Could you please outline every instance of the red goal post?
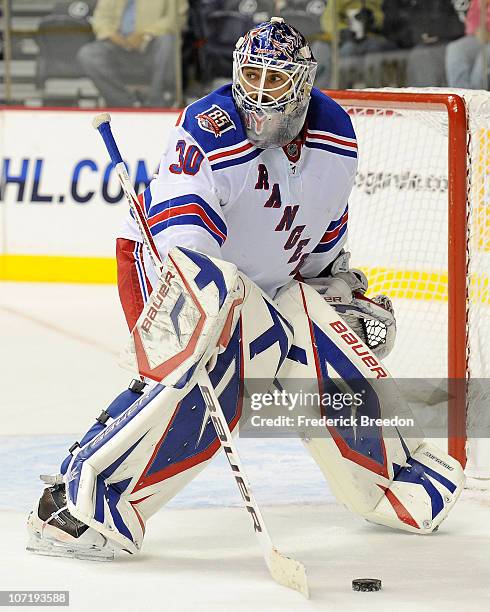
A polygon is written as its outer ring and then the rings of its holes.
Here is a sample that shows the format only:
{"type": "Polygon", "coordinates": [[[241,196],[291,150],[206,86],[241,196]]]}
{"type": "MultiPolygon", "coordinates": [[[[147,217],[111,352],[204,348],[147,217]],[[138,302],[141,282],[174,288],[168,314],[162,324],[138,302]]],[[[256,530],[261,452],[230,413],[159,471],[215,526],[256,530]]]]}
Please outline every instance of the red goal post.
{"type": "Polygon", "coordinates": [[[474,288],[470,279],[487,287],[487,246],[490,253],[489,225],[486,214],[489,192],[485,174],[490,168],[490,94],[482,92],[431,90],[332,90],[326,92],[350,113],[359,141],[359,164],[358,179],[349,203],[350,245],[355,265],[364,267],[366,258],[371,291],[386,293],[403,306],[398,313],[399,337],[405,321],[409,321],[405,334],[401,333],[398,355],[412,353],[405,370],[390,366],[397,377],[448,377],[447,432],[449,453],[465,465],[467,456],[467,430],[469,402],[467,382],[472,375],[483,378],[487,374],[481,367],[474,370],[470,356],[479,337],[486,341],[488,329],[472,330],[472,325],[479,327],[478,315],[471,312],[473,298],[490,304],[486,293],[482,301],[481,287],[474,288]],[[425,325],[431,359],[423,366],[424,346],[417,354],[411,345],[423,342],[423,335],[416,341],[413,336],[425,325]],[[436,327],[445,328],[438,336],[429,337],[436,327]],[[373,254],[379,247],[383,251],[378,262],[373,254]],[[484,259],[480,257],[478,244],[483,245],[484,259]],[[435,344],[440,344],[440,351],[432,353],[435,344]],[[395,268],[390,267],[392,257],[397,260],[395,268]],[[437,252],[431,261],[431,245],[437,252]],[[420,242],[420,234],[430,237],[420,242]],[[480,189],[476,201],[474,191],[480,189]]]}

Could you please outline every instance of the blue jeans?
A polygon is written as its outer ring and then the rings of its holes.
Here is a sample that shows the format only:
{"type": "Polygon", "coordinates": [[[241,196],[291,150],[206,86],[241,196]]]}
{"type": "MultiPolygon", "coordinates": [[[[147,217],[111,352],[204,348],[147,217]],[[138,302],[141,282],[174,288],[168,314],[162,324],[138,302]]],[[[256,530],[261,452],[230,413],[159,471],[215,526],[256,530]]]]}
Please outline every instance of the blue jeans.
{"type": "Polygon", "coordinates": [[[167,106],[174,102],[175,94],[175,37],[171,34],[166,34],[152,40],[144,52],[134,51],[128,51],[108,40],[95,41],[83,46],[78,53],[78,60],[85,72],[92,80],[109,107],[132,107],[136,101],[135,95],[126,88],[126,81],[130,84],[149,84],[148,98],[146,102],[148,106],[167,106]]]}
{"type": "MultiPolygon", "coordinates": [[[[448,85],[451,87],[456,87],[472,89],[483,89],[483,61],[482,54],[483,46],[474,35],[467,35],[448,44],[446,52],[446,70],[448,85]]],[[[490,43],[487,46],[487,53],[490,63],[490,43]]]]}

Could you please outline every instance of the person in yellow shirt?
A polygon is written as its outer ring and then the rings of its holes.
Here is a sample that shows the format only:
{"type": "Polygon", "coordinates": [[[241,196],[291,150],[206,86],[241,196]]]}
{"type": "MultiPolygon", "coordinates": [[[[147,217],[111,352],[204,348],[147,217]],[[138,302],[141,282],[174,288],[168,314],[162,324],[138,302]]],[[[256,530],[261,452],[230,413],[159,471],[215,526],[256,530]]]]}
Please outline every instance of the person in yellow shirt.
{"type": "Polygon", "coordinates": [[[188,0],[99,0],[95,8],[92,25],[97,40],[83,46],[78,53],[78,61],[85,72],[92,80],[109,107],[131,107],[138,103],[136,97],[126,86],[126,81],[131,82],[133,75],[138,75],[137,82],[141,80],[140,74],[148,75],[149,92],[145,104],[149,106],[171,106],[175,100],[176,64],[176,33],[184,27],[187,19],[188,0]]]}
{"type": "MultiPolygon", "coordinates": [[[[368,53],[392,49],[396,46],[383,36],[383,23],[384,17],[382,9],[383,0],[337,0],[337,27],[339,34],[339,56],[360,56],[368,53]]],[[[331,54],[330,50],[334,27],[332,9],[328,5],[322,16],[321,21],[323,36],[312,44],[312,51],[318,63],[318,67],[315,85],[320,88],[326,88],[330,86],[330,64],[331,54]]]]}

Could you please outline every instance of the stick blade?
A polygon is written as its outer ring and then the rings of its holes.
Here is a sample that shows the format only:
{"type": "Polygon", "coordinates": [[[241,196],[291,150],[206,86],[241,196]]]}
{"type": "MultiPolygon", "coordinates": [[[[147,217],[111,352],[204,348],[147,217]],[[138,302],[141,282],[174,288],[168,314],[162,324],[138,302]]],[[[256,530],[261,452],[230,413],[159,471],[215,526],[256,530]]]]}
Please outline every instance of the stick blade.
{"type": "Polygon", "coordinates": [[[282,585],[298,591],[306,598],[309,599],[309,591],[305,567],[302,563],[284,555],[273,548],[267,559],[267,564],[271,575],[276,582],[282,585]]]}

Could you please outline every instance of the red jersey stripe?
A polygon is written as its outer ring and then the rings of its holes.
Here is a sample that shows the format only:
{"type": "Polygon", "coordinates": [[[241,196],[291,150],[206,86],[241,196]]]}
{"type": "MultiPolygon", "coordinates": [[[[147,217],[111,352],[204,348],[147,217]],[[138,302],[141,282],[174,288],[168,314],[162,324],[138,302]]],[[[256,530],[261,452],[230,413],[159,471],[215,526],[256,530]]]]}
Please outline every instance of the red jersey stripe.
{"type": "Polygon", "coordinates": [[[205,212],[202,207],[197,204],[188,204],[169,208],[159,213],[150,219],[149,219],[148,224],[150,228],[160,222],[173,217],[186,214],[196,214],[200,216],[205,223],[210,229],[224,240],[226,240],[226,235],[221,232],[205,212]]]}
{"type": "Polygon", "coordinates": [[[324,134],[308,132],[307,137],[323,140],[344,146],[353,148],[357,149],[358,147],[356,142],[347,141],[340,138],[338,138],[324,134]]]}
{"type": "Polygon", "coordinates": [[[228,151],[224,151],[210,155],[208,159],[210,162],[219,159],[247,151],[254,146],[250,143],[246,143],[240,147],[228,151]]]}

